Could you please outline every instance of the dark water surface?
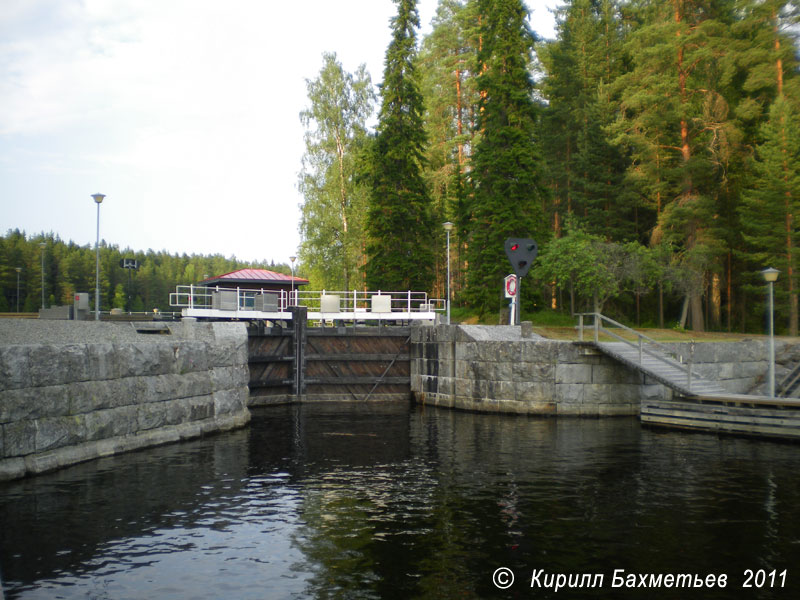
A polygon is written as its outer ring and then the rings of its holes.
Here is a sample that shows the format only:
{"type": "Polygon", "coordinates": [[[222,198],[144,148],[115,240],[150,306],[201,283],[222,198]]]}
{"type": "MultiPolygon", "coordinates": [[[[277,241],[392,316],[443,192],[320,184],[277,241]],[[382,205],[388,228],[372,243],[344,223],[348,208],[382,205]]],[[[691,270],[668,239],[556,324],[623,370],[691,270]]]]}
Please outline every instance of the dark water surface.
{"type": "Polygon", "coordinates": [[[401,406],[311,406],[258,409],[248,429],[199,440],[91,462],[23,481],[0,484],[0,573],[6,598],[173,598],[177,599],[352,598],[800,598],[800,446],[696,434],[646,430],[634,419],[544,419],[463,413],[401,406]],[[614,569],[630,574],[669,574],[726,575],[726,588],[613,588],[614,569]],[[493,575],[499,567],[509,568],[516,581],[505,591],[494,586],[493,575]],[[597,588],[553,589],[558,573],[572,583],[604,580],[597,588]],[[755,573],[750,588],[742,588],[748,568],[755,573]]]}

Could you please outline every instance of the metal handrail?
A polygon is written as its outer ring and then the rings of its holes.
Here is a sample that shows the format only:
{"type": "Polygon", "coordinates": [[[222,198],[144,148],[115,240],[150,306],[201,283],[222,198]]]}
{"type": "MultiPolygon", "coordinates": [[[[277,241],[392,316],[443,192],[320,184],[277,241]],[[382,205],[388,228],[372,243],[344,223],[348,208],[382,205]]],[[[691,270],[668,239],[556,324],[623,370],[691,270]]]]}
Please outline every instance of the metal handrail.
{"type": "Polygon", "coordinates": [[[284,291],[261,289],[231,288],[218,286],[210,287],[191,285],[177,285],[176,292],[170,293],[170,306],[180,308],[212,308],[212,294],[218,292],[236,292],[238,310],[247,311],[252,309],[244,306],[243,299],[261,294],[274,294],[278,296],[278,310],[285,311],[290,306],[305,306],[312,310],[320,310],[323,296],[339,296],[340,307],[341,312],[370,312],[372,296],[388,296],[390,300],[390,312],[445,312],[445,300],[430,298],[426,292],[418,292],[408,291],[396,292],[380,290],[374,291],[356,291],[302,290],[284,291]]]}
{"type": "Polygon", "coordinates": [[[800,364],[798,364],[788,373],[778,385],[777,388],[776,396],[781,397],[781,396],[786,397],[786,392],[792,392],[794,388],[800,379],[800,364]]]}
{"type": "Polygon", "coordinates": [[[584,317],[593,316],[594,342],[599,343],[599,334],[601,330],[610,336],[639,350],[639,364],[642,365],[643,352],[670,366],[675,367],[687,374],[687,387],[690,392],[693,376],[702,377],[700,373],[695,372],[692,367],[694,348],[694,340],[690,344],[690,355],[688,364],[682,363],[682,357],[677,357],[671,349],[657,341],[600,313],[592,312],[588,313],[578,313],[579,321],[579,340],[584,341],[584,317]],[[603,320],[636,336],[638,340],[638,345],[618,335],[602,325],[603,320]],[[643,345],[643,339],[649,344],[660,349],[666,354],[672,356],[672,360],[650,350],[643,345]]]}

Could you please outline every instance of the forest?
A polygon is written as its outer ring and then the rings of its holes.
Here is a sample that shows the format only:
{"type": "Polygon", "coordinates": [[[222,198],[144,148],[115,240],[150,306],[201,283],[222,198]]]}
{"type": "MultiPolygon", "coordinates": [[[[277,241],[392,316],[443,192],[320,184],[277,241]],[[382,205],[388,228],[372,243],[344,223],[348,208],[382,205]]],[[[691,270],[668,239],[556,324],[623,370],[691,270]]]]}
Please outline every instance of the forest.
{"type": "Polygon", "coordinates": [[[431,33],[418,41],[415,1],[398,0],[382,85],[375,96],[366,70],[346,73],[334,54],[325,55],[318,78],[308,82],[309,107],[300,115],[306,127],[306,155],[298,183],[304,195],[301,259],[312,284],[322,287],[399,287],[413,283],[443,298],[446,286],[445,222],[452,222],[453,304],[485,317],[503,308],[502,278],[511,271],[502,249],[507,237],[534,237],[541,250],[534,268],[523,282],[523,312],[601,310],[630,322],[714,330],[763,331],[766,288],[760,271],[769,266],[781,270],[776,287],[776,327],[796,336],[798,325],[796,205],[800,194],[798,116],[798,5],[786,0],[571,0],[559,6],[555,40],[538,40],[528,27],[526,6],[519,0],[440,0],[431,33]],[[367,125],[377,103],[378,113],[374,131],[367,125]]]}
{"type": "MultiPolygon", "coordinates": [[[[29,236],[18,230],[12,230],[0,239],[0,312],[36,312],[42,307],[43,299],[46,307],[72,304],[75,292],[88,292],[94,296],[96,269],[96,252],[93,246],[65,242],[52,233],[29,236]],[[19,276],[19,306],[17,311],[17,276],[19,276]]],[[[161,251],[135,251],[108,244],[101,239],[99,250],[100,272],[101,308],[105,311],[116,308],[131,312],[171,311],[168,294],[175,291],[176,285],[195,283],[210,276],[222,274],[245,267],[264,268],[287,274],[291,273],[290,265],[283,264],[246,262],[217,255],[176,255],[161,251]],[[126,258],[138,261],[140,267],[136,270],[122,268],[121,261],[126,258]]]]}
{"type": "MultiPolygon", "coordinates": [[[[779,332],[798,335],[798,223],[794,217],[800,193],[800,85],[798,77],[799,6],[790,0],[570,0],[559,6],[555,40],[538,39],[530,29],[523,0],[441,0],[429,34],[420,38],[416,0],[397,0],[380,86],[362,66],[348,73],[333,52],[323,55],[318,76],[307,81],[308,99],[299,116],[305,130],[305,151],[296,182],[302,195],[300,271],[314,289],[425,290],[442,299],[446,293],[447,254],[444,222],[452,222],[450,254],[453,307],[491,321],[506,304],[501,282],[510,269],[502,247],[508,236],[537,239],[540,255],[522,285],[523,319],[553,311],[567,315],[596,308],[627,323],[708,330],[763,331],[766,287],[760,273],[767,266],[781,270],[776,286],[776,327],[779,332]]],[[[60,241],[54,234],[29,235],[11,230],[0,241],[0,311],[15,311],[17,265],[24,272],[20,311],[40,307],[43,263],[46,304],[61,303],[75,291],[94,288],[94,249],[60,241]]],[[[164,311],[173,286],[248,265],[232,259],[124,250],[102,245],[101,306],[164,311]],[[139,259],[142,268],[133,274],[117,267],[122,256],[139,259]]]]}

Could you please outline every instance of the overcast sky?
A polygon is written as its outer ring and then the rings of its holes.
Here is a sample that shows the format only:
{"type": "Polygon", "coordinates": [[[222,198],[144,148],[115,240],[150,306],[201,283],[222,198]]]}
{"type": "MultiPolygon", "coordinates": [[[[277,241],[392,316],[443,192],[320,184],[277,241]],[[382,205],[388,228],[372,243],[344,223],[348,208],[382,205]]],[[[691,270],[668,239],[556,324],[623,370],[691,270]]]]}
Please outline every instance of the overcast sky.
{"type": "MultiPolygon", "coordinates": [[[[376,85],[382,78],[383,60],[390,37],[389,20],[397,10],[390,0],[0,0],[0,234],[17,227],[30,235],[53,231],[65,241],[94,245],[97,211],[90,195],[97,192],[107,195],[101,206],[100,237],[124,249],[231,255],[241,259],[285,262],[297,251],[300,197],[296,184],[303,151],[303,131],[298,114],[308,104],[305,80],[317,77],[324,52],[336,52],[345,69],[352,72],[364,62],[376,85]]],[[[546,39],[553,36],[553,17],[548,8],[560,3],[556,0],[528,0],[534,30],[546,39]]],[[[419,0],[422,33],[429,31],[438,0],[419,0]]]]}

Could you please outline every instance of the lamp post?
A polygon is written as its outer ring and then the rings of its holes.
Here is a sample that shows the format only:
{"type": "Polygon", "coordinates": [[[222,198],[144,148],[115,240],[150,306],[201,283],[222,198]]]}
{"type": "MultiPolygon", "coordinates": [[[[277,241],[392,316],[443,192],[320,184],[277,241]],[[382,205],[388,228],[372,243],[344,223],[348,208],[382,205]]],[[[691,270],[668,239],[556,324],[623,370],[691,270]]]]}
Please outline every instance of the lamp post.
{"type": "Polygon", "coordinates": [[[775,395],[775,357],[774,334],[774,282],[778,279],[779,270],[770,267],[761,271],[763,278],[769,285],[769,370],[768,375],[769,397],[774,399],[775,395]]]}
{"type": "Polygon", "coordinates": [[[16,312],[19,313],[19,307],[20,285],[20,273],[22,269],[21,267],[17,267],[15,269],[17,274],[17,278],[16,301],[16,312]]]}
{"type": "Polygon", "coordinates": [[[292,305],[292,299],[294,295],[294,264],[297,258],[295,255],[289,257],[291,262],[291,273],[292,277],[291,284],[290,305],[292,305]]]}
{"type": "Polygon", "coordinates": [[[446,242],[447,261],[446,304],[446,319],[448,326],[451,321],[451,297],[450,284],[451,280],[450,261],[450,234],[454,227],[453,223],[448,221],[443,224],[446,234],[447,244],[446,242]]]}
{"type": "Polygon", "coordinates": [[[95,320],[100,321],[100,296],[99,275],[100,271],[99,264],[99,234],[100,212],[100,205],[104,199],[105,195],[98,193],[91,195],[97,206],[97,224],[96,247],[96,273],[95,308],[95,320]]]}
{"type": "Polygon", "coordinates": [[[43,311],[45,308],[45,286],[44,263],[44,251],[46,246],[46,242],[40,242],[41,254],[41,269],[42,273],[41,278],[41,289],[42,287],[41,296],[41,307],[43,311]]]}

